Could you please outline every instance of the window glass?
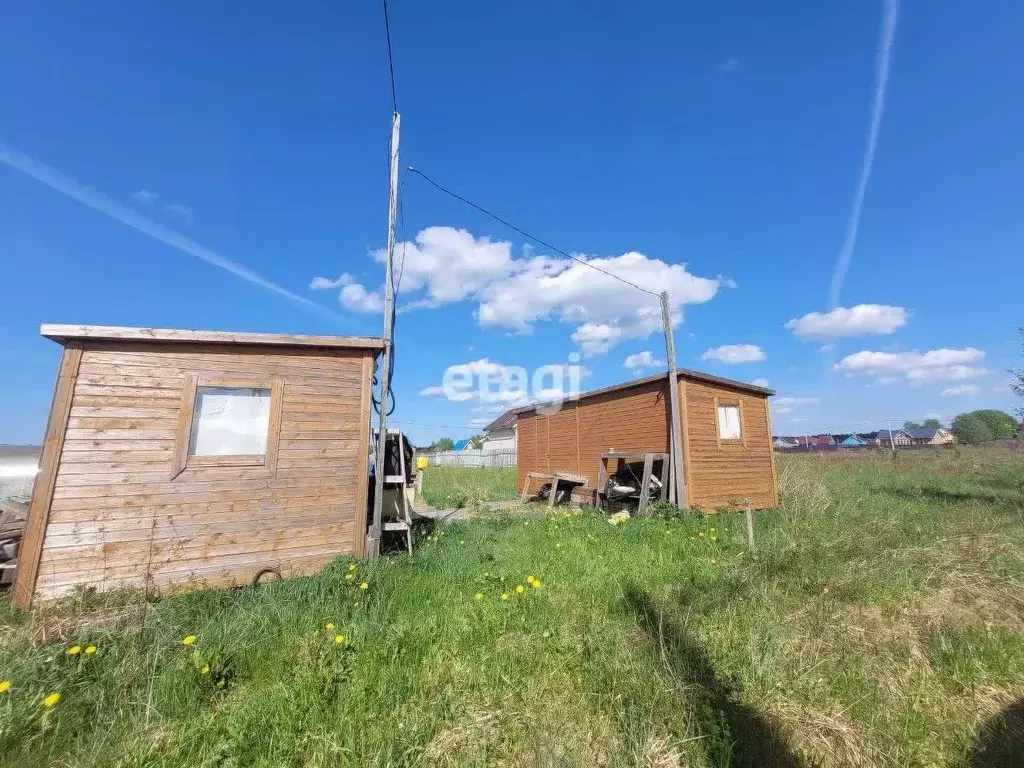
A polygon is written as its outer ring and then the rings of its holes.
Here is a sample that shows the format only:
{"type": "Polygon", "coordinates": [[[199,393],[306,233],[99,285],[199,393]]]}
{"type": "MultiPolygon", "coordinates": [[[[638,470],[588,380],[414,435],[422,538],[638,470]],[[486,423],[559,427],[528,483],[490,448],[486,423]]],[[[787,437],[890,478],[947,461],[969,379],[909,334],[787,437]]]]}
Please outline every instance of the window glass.
{"type": "Polygon", "coordinates": [[[735,405],[718,405],[718,420],[719,438],[725,440],[741,438],[741,427],[739,406],[735,405]]]}
{"type": "Polygon", "coordinates": [[[265,455],[268,437],[271,394],[270,389],[210,387],[202,386],[197,388],[197,393],[189,445],[188,456],[230,456],[265,455]]]}

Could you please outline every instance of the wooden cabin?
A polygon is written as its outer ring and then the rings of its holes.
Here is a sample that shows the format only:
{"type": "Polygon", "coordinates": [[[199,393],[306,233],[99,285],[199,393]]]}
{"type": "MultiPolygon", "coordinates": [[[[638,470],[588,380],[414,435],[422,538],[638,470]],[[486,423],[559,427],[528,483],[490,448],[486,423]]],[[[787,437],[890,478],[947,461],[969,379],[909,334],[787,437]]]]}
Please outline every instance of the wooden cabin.
{"type": "Polygon", "coordinates": [[[25,607],[36,597],[58,597],[78,588],[106,589],[128,587],[159,590],[188,583],[208,585],[247,584],[268,568],[287,576],[314,572],[337,555],[365,553],[371,394],[375,358],[383,348],[382,339],[43,324],[41,334],[64,347],[14,585],[14,602],[25,607]]]}
{"type": "MultiPolygon", "coordinates": [[[[744,505],[748,499],[754,509],[778,506],[768,397],[775,393],[770,389],[679,368],[678,383],[681,412],[683,469],[686,497],[680,505],[711,510],[744,505]]],[[[534,405],[518,412],[518,459],[519,487],[523,489],[528,473],[564,473],[587,478],[587,488],[597,487],[602,453],[609,451],[637,451],[667,453],[670,449],[670,409],[667,374],[660,374],[581,394],[577,400],[566,401],[558,411],[547,416],[534,405]]]]}

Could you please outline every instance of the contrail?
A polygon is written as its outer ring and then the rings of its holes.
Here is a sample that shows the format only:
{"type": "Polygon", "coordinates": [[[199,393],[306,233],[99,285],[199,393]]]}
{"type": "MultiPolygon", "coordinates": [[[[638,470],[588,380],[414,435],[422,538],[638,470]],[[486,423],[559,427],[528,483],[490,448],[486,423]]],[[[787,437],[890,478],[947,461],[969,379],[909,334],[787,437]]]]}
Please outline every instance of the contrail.
{"type": "Polygon", "coordinates": [[[856,243],[862,208],[873,165],[884,110],[891,60],[892,49],[899,8],[899,0],[885,0],[879,45],[875,65],[875,87],[867,145],[843,244],[836,263],[829,292],[829,303],[831,308],[837,307],[840,295],[852,258],[856,243]]]}
{"type": "Polygon", "coordinates": [[[334,319],[342,319],[341,315],[318,303],[284,288],[242,265],[223,257],[189,238],[120,204],[94,189],[83,184],[0,142],[0,161],[85,205],[170,246],[224,270],[246,281],[277,294],[306,309],[310,309],[334,319]]]}

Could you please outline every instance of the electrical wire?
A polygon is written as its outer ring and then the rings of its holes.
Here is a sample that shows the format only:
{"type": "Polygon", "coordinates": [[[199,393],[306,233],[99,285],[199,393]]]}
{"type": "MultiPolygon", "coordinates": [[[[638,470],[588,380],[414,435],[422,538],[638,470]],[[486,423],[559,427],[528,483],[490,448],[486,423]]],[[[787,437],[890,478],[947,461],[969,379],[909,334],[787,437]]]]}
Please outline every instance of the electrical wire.
{"type": "Polygon", "coordinates": [[[391,39],[387,0],[383,0],[384,21],[385,25],[388,63],[390,76],[391,95],[392,101],[393,112],[397,113],[397,103],[394,71],[391,39]]]}
{"type": "Polygon", "coordinates": [[[536,243],[580,264],[591,268],[645,293],[660,299],[660,294],[642,287],[611,272],[556,247],[525,231],[476,203],[446,188],[415,167],[409,166],[408,171],[416,174],[440,191],[475,209],[536,243]]]}

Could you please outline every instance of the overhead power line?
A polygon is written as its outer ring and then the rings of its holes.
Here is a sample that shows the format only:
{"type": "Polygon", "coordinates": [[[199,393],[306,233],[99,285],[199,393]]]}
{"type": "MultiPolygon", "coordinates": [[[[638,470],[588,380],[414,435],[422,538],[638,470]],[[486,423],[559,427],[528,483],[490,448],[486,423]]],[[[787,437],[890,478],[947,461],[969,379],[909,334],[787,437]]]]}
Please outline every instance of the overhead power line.
{"type": "Polygon", "coordinates": [[[393,112],[397,112],[397,103],[392,49],[387,0],[383,0],[384,19],[385,25],[388,63],[389,67],[391,92],[393,112]]]}
{"type": "Polygon", "coordinates": [[[410,166],[408,171],[416,174],[440,191],[458,200],[495,220],[530,240],[580,264],[595,270],[656,298],[660,298],[660,294],[642,287],[605,269],[556,247],[527,232],[501,217],[478,204],[441,185],[417,168],[410,166]]]}

